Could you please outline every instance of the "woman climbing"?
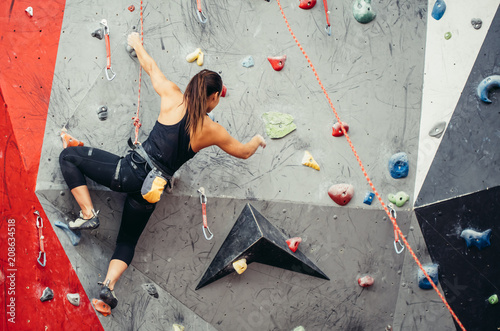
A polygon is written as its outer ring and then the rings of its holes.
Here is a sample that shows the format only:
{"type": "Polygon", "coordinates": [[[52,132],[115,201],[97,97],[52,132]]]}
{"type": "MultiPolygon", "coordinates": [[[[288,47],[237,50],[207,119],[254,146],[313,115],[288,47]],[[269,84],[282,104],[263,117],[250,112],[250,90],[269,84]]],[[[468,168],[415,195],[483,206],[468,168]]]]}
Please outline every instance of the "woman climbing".
{"type": "Polygon", "coordinates": [[[138,33],[133,33],[128,36],[128,43],[135,51],[141,66],[151,78],[152,85],[161,98],[161,107],[159,116],[147,140],[123,157],[101,150],[85,146],[65,147],[60,156],[60,166],[65,180],[81,209],[79,218],[69,223],[69,227],[73,230],[96,229],[99,225],[98,213],[94,209],[86,182],[85,176],[115,191],[127,193],[114,253],[111,258],[105,280],[102,284],[100,295],[101,300],[115,308],[118,302],[114,292],[116,282],[131,263],[138,240],[155,208],[155,199],[151,200],[151,195],[159,198],[165,181],[153,181],[147,185],[150,194],[145,194],[143,183],[148,182],[145,178],[158,177],[168,180],[187,161],[204,148],[215,145],[234,157],[245,159],[254,154],[259,146],[265,148],[266,144],[261,135],[255,135],[248,143],[244,144],[235,139],[220,125],[212,121],[207,115],[218,105],[223,85],[220,75],[212,71],[203,70],[192,78],[183,94],[177,85],[167,79],[143,46],[138,33]]]}

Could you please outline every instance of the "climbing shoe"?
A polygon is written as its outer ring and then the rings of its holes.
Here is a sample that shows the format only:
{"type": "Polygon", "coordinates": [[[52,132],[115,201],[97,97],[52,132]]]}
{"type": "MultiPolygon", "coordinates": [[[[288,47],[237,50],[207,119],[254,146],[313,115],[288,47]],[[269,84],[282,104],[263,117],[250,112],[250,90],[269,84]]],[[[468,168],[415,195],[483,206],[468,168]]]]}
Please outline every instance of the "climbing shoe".
{"type": "Polygon", "coordinates": [[[102,282],[97,283],[102,286],[100,291],[99,296],[102,301],[107,304],[113,309],[117,306],[118,301],[115,295],[113,290],[110,290],[108,286],[109,286],[110,280],[108,280],[104,283],[100,283],[102,282]]]}
{"type": "Polygon", "coordinates": [[[95,229],[100,226],[98,225],[100,224],[99,220],[97,216],[98,212],[92,210],[92,214],[93,214],[92,218],[88,219],[84,219],[82,212],[80,210],[80,216],[74,221],[70,221],[69,224],[69,228],[72,230],[91,230],[95,229]]]}

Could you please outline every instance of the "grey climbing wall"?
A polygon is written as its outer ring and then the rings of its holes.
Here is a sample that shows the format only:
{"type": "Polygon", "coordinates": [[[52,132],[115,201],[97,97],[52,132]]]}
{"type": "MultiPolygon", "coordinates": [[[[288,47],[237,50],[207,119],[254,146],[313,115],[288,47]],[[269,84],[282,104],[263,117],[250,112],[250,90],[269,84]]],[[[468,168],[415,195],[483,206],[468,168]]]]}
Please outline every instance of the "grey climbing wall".
{"type": "MultiPolygon", "coordinates": [[[[434,293],[409,294],[415,287],[416,268],[407,254],[395,254],[393,228],[376,200],[370,207],[362,202],[369,187],[345,139],[331,136],[334,116],[306,60],[289,34],[276,1],[201,1],[209,22],[203,26],[196,19],[196,1],[174,1],[144,4],[144,44],[169,79],[184,89],[192,75],[202,69],[194,63],[186,63],[185,56],[199,46],[206,55],[203,67],[220,73],[229,92],[212,114],[236,138],[245,142],[257,133],[265,134],[262,114],[274,110],[293,115],[298,129],[280,140],[267,139],[268,146],[247,160],[235,159],[216,148],[208,148],[179,170],[175,191],[161,200],[137,247],[135,258],[115,289],[120,302],[111,317],[100,318],[106,329],[163,328],[179,321],[191,330],[289,330],[300,324],[308,330],[357,329],[384,329],[388,324],[406,330],[439,325],[443,330],[454,326],[434,293]],[[328,281],[255,263],[242,275],[232,274],[199,290],[194,290],[245,204],[249,202],[286,235],[304,238],[299,249],[332,280],[328,281]],[[329,186],[339,183],[351,183],[355,188],[354,198],[346,207],[339,207],[326,195],[329,186]],[[209,226],[216,236],[210,242],[203,239],[200,204],[196,191],[201,185],[207,190],[209,226]],[[308,149],[322,168],[319,172],[300,164],[304,151],[308,149]],[[288,55],[283,71],[273,71],[266,57],[288,55]],[[367,272],[375,278],[375,286],[365,289],[357,286],[357,278],[367,272]],[[160,301],[147,295],[141,285],[152,281],[160,292],[160,301]],[[240,62],[251,54],[256,66],[245,69],[240,62]]],[[[350,125],[349,133],[365,167],[385,200],[389,193],[414,191],[415,168],[411,168],[408,178],[395,180],[387,172],[388,157],[397,152],[406,151],[412,164],[416,163],[422,90],[427,4],[384,0],[372,4],[378,17],[366,26],[354,21],[351,1],[330,2],[331,37],[325,34],[325,13],[321,2],[308,12],[299,8],[297,0],[281,2],[293,30],[309,55],[342,120],[350,125]]],[[[139,3],[134,12],[127,11],[130,2],[67,1],[65,12],[36,190],[51,221],[72,219],[79,211],[64,182],[57,161],[62,146],[58,134],[63,125],[85,144],[123,155],[127,150],[126,140],[134,133],[131,118],[136,112],[139,66],[125,51],[126,35],[139,29],[139,3]],[[110,26],[112,67],[117,77],[109,83],[104,72],[106,61],[104,41],[90,36],[104,17],[110,26]],[[109,120],[99,121],[96,112],[102,104],[109,108],[109,120]]],[[[103,280],[119,226],[123,196],[89,182],[96,208],[100,210],[101,227],[84,235],[78,247],[72,247],[63,232],[57,232],[90,298],[98,294],[97,280],[103,280]]],[[[145,139],[159,112],[159,100],[145,74],[141,91],[141,140],[145,139]]],[[[416,220],[411,210],[413,198],[397,214],[402,231],[409,234],[410,243],[419,243],[419,257],[428,258],[416,220]]]]}

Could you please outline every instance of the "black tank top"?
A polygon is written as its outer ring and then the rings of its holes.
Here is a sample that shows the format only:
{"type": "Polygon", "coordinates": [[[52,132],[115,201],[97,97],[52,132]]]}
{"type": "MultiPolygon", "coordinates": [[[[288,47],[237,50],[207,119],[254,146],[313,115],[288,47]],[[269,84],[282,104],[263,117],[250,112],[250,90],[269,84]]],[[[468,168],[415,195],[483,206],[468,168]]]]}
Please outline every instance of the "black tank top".
{"type": "Polygon", "coordinates": [[[178,124],[170,125],[166,125],[156,122],[148,138],[143,144],[144,149],[153,160],[161,164],[168,173],[171,177],[182,165],[196,154],[189,145],[190,141],[189,133],[186,131],[187,111],[185,115],[178,124]]]}

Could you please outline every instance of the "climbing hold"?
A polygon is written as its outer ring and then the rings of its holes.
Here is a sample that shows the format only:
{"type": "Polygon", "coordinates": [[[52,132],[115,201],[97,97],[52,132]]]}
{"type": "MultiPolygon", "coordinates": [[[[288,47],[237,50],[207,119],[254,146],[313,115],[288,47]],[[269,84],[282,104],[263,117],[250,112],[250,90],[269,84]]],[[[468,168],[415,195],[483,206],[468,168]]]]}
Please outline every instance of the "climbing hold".
{"type": "Polygon", "coordinates": [[[445,0],[436,0],[435,5],[434,3],[433,9],[431,15],[434,19],[439,20],[441,19],[445,12],[446,8],[446,3],[443,1],[445,0]]]}
{"type": "MultiPolygon", "coordinates": [[[[433,282],[437,287],[438,283],[438,265],[436,264],[428,264],[423,266],[424,269],[427,273],[433,282]]],[[[417,277],[418,275],[418,284],[421,289],[432,289],[432,286],[429,281],[425,276],[421,269],[419,267],[417,277]]]]}
{"type": "Polygon", "coordinates": [[[316,0],[300,0],[299,4],[299,8],[304,9],[310,9],[314,7],[316,3],[316,0]]]}
{"type": "Polygon", "coordinates": [[[244,59],[243,58],[242,65],[244,67],[249,68],[254,66],[254,60],[252,56],[251,55],[249,56],[244,59]]]}
{"type": "Polygon", "coordinates": [[[336,122],[332,127],[332,136],[337,137],[343,136],[344,134],[342,130],[341,123],[347,133],[349,130],[349,126],[347,123],[343,122],[336,122]]]}
{"type": "Polygon", "coordinates": [[[186,57],[187,62],[191,63],[198,59],[199,56],[201,52],[201,50],[202,49],[198,48],[196,50],[191,53],[189,53],[186,57]]]}
{"type": "Polygon", "coordinates": [[[433,127],[429,132],[429,134],[431,137],[440,138],[442,135],[446,127],[446,122],[442,121],[437,123],[433,126],[433,127]]]}
{"type": "Polygon", "coordinates": [[[462,231],[460,237],[464,238],[466,242],[467,248],[468,248],[472,245],[477,247],[480,250],[486,247],[490,246],[490,238],[492,230],[490,229],[486,230],[482,232],[479,232],[469,228],[462,231]]]}
{"type": "Polygon", "coordinates": [[[488,299],[488,302],[492,305],[497,304],[499,300],[497,294],[495,294],[491,295],[488,299]]]}
{"type": "Polygon", "coordinates": [[[402,207],[409,199],[409,195],[406,193],[402,191],[401,191],[394,194],[389,194],[388,197],[389,201],[395,204],[396,204],[397,207],[402,207]]]}
{"type": "Polygon", "coordinates": [[[33,9],[30,5],[30,7],[27,7],[25,10],[26,14],[30,17],[33,17],[33,9]]]}
{"type": "Polygon", "coordinates": [[[92,299],[92,303],[95,309],[102,314],[102,315],[107,316],[111,314],[111,307],[107,304],[105,303],[101,300],[94,298],[92,299]]]}
{"type": "Polygon", "coordinates": [[[80,295],[77,293],[68,293],[67,296],[67,300],[72,304],[75,306],[79,306],[80,304],[80,295]]]}
{"type": "Polygon", "coordinates": [[[197,59],[197,64],[198,66],[202,66],[204,62],[204,53],[200,51],[199,55],[197,59]]]}
{"type": "Polygon", "coordinates": [[[391,176],[396,179],[407,177],[409,169],[409,164],[407,154],[403,152],[399,152],[391,156],[391,157],[388,164],[389,171],[391,176]]]}
{"type": "Polygon", "coordinates": [[[102,28],[100,28],[91,33],[91,36],[96,38],[100,40],[102,40],[104,36],[104,32],[102,28]]]}
{"type": "Polygon", "coordinates": [[[480,99],[484,102],[487,103],[491,103],[492,101],[488,98],[488,94],[492,89],[499,88],[500,86],[500,75],[493,75],[487,77],[480,82],[477,88],[477,94],[480,99]]]}
{"type": "Polygon", "coordinates": [[[286,59],[286,55],[282,55],[284,56],[270,57],[268,57],[268,60],[272,66],[275,71],[281,71],[283,68],[285,64],[286,59]]]}
{"type": "Polygon", "coordinates": [[[225,97],[227,92],[227,88],[223,83],[223,87],[220,95],[221,97],[225,97]]]}
{"type": "Polygon", "coordinates": [[[336,184],[330,187],[328,191],[328,194],[333,201],[342,206],[346,205],[351,200],[354,193],[354,188],[353,186],[349,184],[342,183],[340,184],[336,184]]]}
{"type": "Polygon", "coordinates": [[[135,58],[137,58],[137,55],[134,48],[127,44],[126,46],[126,50],[129,54],[130,57],[134,59],[135,58]]]}
{"type": "Polygon", "coordinates": [[[177,324],[173,324],[173,331],[184,331],[185,329],[185,327],[181,325],[177,324]]]}
{"type": "Polygon", "coordinates": [[[294,237],[287,240],[286,241],[290,250],[295,253],[297,251],[298,247],[302,240],[300,237],[294,237]]]}
{"type": "Polygon", "coordinates": [[[108,115],[108,110],[107,106],[100,106],[97,112],[99,120],[103,121],[107,119],[108,115]]]}
{"type": "Polygon", "coordinates": [[[304,327],[303,326],[299,326],[295,328],[291,331],[306,331],[304,327]]]}
{"type": "Polygon", "coordinates": [[[63,230],[69,238],[73,246],[77,246],[79,243],[81,238],[81,234],[80,230],[72,231],[67,224],[60,221],[55,221],[54,224],[56,226],[63,230]]]}
{"type": "Polygon", "coordinates": [[[376,195],[372,192],[367,192],[364,198],[363,203],[368,204],[366,205],[371,205],[374,197],[376,195]]]}
{"type": "Polygon", "coordinates": [[[302,159],[302,164],[304,165],[312,168],[319,171],[320,170],[320,166],[318,164],[314,159],[310,153],[310,152],[306,150],[302,159]]]}
{"type": "Polygon", "coordinates": [[[364,287],[368,287],[373,285],[374,283],[374,278],[368,275],[365,275],[365,276],[358,278],[358,282],[359,286],[364,287]]]}
{"type": "Polygon", "coordinates": [[[447,32],[444,34],[444,38],[447,40],[451,39],[452,35],[451,32],[447,32]]]}
{"type": "Polygon", "coordinates": [[[128,8],[129,11],[132,12],[135,10],[135,6],[134,5],[130,5],[128,8]]]}
{"type": "Polygon", "coordinates": [[[147,284],[142,284],[142,286],[148,293],[150,295],[156,298],[159,298],[159,295],[156,288],[154,284],[150,283],[145,283],[147,284]]]}
{"type": "Polygon", "coordinates": [[[247,268],[247,266],[246,259],[241,259],[234,262],[233,263],[233,267],[236,271],[238,274],[242,274],[247,268]]]}
{"type": "Polygon", "coordinates": [[[54,298],[54,294],[52,290],[48,287],[46,287],[40,299],[42,303],[43,302],[50,300],[54,298]]]}
{"type": "Polygon", "coordinates": [[[267,112],[262,115],[262,117],[266,126],[266,134],[271,138],[281,138],[285,136],[293,131],[297,128],[294,122],[293,123],[294,118],[292,115],[276,112],[267,112]]]}
{"type": "Polygon", "coordinates": [[[478,18],[473,18],[472,20],[471,18],[471,23],[473,27],[477,30],[481,28],[482,26],[482,20],[478,18]]]}
{"type": "Polygon", "coordinates": [[[62,140],[63,140],[63,146],[64,148],[69,147],[80,146],[84,146],[84,143],[74,138],[70,135],[68,134],[66,129],[63,128],[61,131],[60,135],[62,140]]]}
{"type": "Polygon", "coordinates": [[[364,24],[368,23],[374,19],[376,15],[371,6],[371,0],[355,0],[353,4],[353,15],[355,19],[359,22],[364,24]]]}

